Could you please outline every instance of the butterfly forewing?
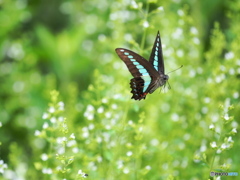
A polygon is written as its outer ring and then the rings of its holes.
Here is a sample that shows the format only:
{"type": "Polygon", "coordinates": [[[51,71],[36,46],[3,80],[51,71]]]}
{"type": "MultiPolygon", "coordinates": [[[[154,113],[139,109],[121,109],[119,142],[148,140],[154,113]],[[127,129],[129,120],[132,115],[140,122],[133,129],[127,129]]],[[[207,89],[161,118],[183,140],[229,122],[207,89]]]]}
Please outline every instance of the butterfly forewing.
{"type": "Polygon", "coordinates": [[[161,40],[159,30],[158,32],[152,49],[151,55],[149,59],[149,61],[153,66],[160,74],[164,74],[164,62],[163,58],[162,49],[161,40]]]}
{"type": "MultiPolygon", "coordinates": [[[[117,47],[116,52],[120,58],[121,58],[128,68],[133,77],[148,76],[150,76],[149,71],[153,71],[155,69],[149,63],[146,59],[134,52],[127,49],[122,48],[118,48],[117,47]]],[[[156,71],[154,75],[156,75],[157,72],[156,71]]]]}

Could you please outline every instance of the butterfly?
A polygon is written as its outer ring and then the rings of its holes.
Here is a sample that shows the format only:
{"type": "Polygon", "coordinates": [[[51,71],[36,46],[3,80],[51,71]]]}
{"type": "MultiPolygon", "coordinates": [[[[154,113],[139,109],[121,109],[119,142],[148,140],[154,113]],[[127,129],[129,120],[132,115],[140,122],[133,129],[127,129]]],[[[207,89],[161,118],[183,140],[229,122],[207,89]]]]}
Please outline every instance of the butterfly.
{"type": "Polygon", "coordinates": [[[152,94],[158,87],[165,86],[166,82],[168,81],[169,77],[168,75],[165,75],[164,68],[164,62],[163,58],[161,40],[159,31],[158,31],[152,50],[150,57],[148,62],[145,58],[144,58],[138,54],[130,50],[122,48],[116,48],[115,50],[118,55],[121,59],[126,65],[133,77],[135,77],[130,80],[131,93],[133,94],[132,99],[138,100],[145,99],[147,94],[152,94]]]}

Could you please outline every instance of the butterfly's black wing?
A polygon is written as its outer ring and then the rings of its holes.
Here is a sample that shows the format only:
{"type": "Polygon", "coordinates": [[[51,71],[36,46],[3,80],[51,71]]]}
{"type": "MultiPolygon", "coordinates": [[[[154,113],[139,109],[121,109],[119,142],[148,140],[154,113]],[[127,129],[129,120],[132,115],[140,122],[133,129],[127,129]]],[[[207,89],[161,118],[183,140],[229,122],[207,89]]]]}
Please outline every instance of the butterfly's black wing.
{"type": "Polygon", "coordinates": [[[151,55],[149,59],[149,61],[152,65],[159,73],[159,74],[163,74],[163,76],[165,72],[164,71],[164,61],[162,52],[162,48],[160,34],[158,30],[158,32],[152,49],[151,55]]]}
{"type": "Polygon", "coordinates": [[[159,76],[159,74],[149,62],[141,56],[132,51],[122,48],[118,48],[117,47],[116,52],[120,58],[121,58],[128,68],[130,72],[134,78],[130,80],[130,85],[132,89],[131,93],[134,95],[131,97],[137,100],[145,99],[146,95],[156,86],[156,83],[155,83],[159,76]]]}

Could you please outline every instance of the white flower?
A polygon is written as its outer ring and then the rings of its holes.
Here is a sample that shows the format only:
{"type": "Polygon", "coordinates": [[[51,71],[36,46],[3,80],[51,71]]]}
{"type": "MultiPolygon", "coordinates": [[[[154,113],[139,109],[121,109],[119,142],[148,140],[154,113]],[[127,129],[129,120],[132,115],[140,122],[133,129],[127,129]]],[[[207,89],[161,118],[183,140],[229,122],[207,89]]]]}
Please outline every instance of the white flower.
{"type": "Polygon", "coordinates": [[[219,74],[221,75],[216,76],[215,80],[217,83],[221,83],[225,78],[225,75],[223,74],[219,74]]]}
{"type": "Polygon", "coordinates": [[[82,136],[85,138],[88,138],[89,137],[89,133],[90,132],[87,131],[83,132],[82,136]]]}
{"type": "Polygon", "coordinates": [[[105,125],[105,127],[108,131],[109,130],[111,129],[111,125],[107,125],[109,124],[105,125]]]}
{"type": "Polygon", "coordinates": [[[90,169],[93,169],[91,170],[95,171],[99,168],[95,165],[95,162],[89,162],[89,165],[88,165],[90,169]]]}
{"type": "Polygon", "coordinates": [[[164,10],[163,6],[161,6],[157,8],[158,10],[163,11],[164,11],[164,10]]]}
{"type": "Polygon", "coordinates": [[[209,129],[211,130],[215,128],[214,124],[210,124],[212,125],[209,125],[209,129]]]}
{"type": "Polygon", "coordinates": [[[128,123],[129,125],[133,125],[133,121],[131,120],[129,120],[128,123]]]}
{"type": "Polygon", "coordinates": [[[202,113],[206,114],[208,112],[208,108],[206,107],[202,107],[201,112],[202,110],[202,113]]]}
{"type": "Polygon", "coordinates": [[[109,101],[105,98],[103,98],[102,101],[102,103],[107,103],[109,101]]]}
{"type": "Polygon", "coordinates": [[[36,130],[34,134],[36,136],[38,136],[42,133],[38,130],[36,130]]]}
{"type": "Polygon", "coordinates": [[[211,142],[210,144],[212,148],[216,148],[217,146],[216,142],[214,141],[215,142],[211,142]]]}
{"type": "Polygon", "coordinates": [[[118,108],[117,104],[113,104],[111,105],[112,109],[117,109],[118,108]]]}
{"type": "Polygon", "coordinates": [[[132,154],[132,151],[129,151],[125,154],[128,156],[132,156],[133,152],[132,154]]]}
{"type": "Polygon", "coordinates": [[[12,43],[10,47],[9,47],[7,51],[7,55],[11,58],[18,60],[20,60],[25,56],[25,52],[24,52],[21,44],[19,43],[12,43]]]}
{"type": "Polygon", "coordinates": [[[128,174],[130,171],[127,167],[123,169],[123,173],[126,174],[128,174]]]}
{"type": "Polygon", "coordinates": [[[50,107],[48,111],[51,113],[54,113],[55,112],[55,108],[54,107],[50,107]]]}
{"type": "Polygon", "coordinates": [[[145,169],[150,170],[151,170],[151,166],[147,165],[145,168],[145,169]]]}
{"type": "Polygon", "coordinates": [[[50,168],[43,168],[42,171],[43,174],[52,174],[52,169],[50,168]]]}
{"type": "Polygon", "coordinates": [[[57,120],[56,117],[52,117],[50,120],[50,122],[54,124],[54,122],[55,124],[57,120]]]}
{"type": "Polygon", "coordinates": [[[232,139],[231,135],[230,138],[229,136],[227,141],[230,142],[234,142],[232,139]]]}
{"type": "Polygon", "coordinates": [[[237,92],[236,91],[233,95],[233,96],[236,100],[239,96],[239,93],[237,92]]]}
{"type": "Polygon", "coordinates": [[[158,146],[159,144],[159,143],[158,139],[152,139],[150,142],[151,145],[154,146],[158,146]]]}
{"type": "Polygon", "coordinates": [[[7,164],[5,164],[3,160],[0,160],[0,174],[3,174],[4,173],[4,169],[7,169],[8,168],[7,164]]]}
{"type": "Polygon", "coordinates": [[[102,162],[103,159],[100,155],[99,157],[98,155],[97,160],[99,163],[102,162]]]}
{"type": "Polygon", "coordinates": [[[234,58],[234,53],[233,52],[229,52],[225,54],[225,59],[228,60],[234,58]]]}
{"type": "Polygon", "coordinates": [[[177,27],[175,31],[172,35],[173,39],[179,39],[180,36],[181,38],[183,31],[183,29],[182,29],[178,27],[178,29],[177,27]]]}
{"type": "Polygon", "coordinates": [[[41,159],[44,161],[48,160],[48,155],[44,153],[44,154],[41,155],[41,159]]]}
{"type": "Polygon", "coordinates": [[[88,105],[85,112],[84,113],[84,117],[85,117],[89,120],[93,120],[94,118],[94,106],[90,105],[88,105]]]}
{"type": "Polygon", "coordinates": [[[59,118],[58,116],[58,121],[61,122],[65,121],[64,120],[64,117],[60,116],[59,118]]]}
{"type": "Polygon", "coordinates": [[[47,122],[46,121],[43,125],[43,129],[47,129],[49,126],[47,122]]]}
{"type": "Polygon", "coordinates": [[[230,70],[229,68],[229,73],[230,75],[234,75],[235,73],[235,71],[232,67],[230,70]]]}
{"type": "Polygon", "coordinates": [[[66,145],[67,147],[71,147],[77,144],[75,140],[71,140],[69,141],[68,141],[66,145]]]}
{"type": "Polygon", "coordinates": [[[65,148],[63,147],[61,147],[57,149],[58,154],[64,154],[65,152],[65,148]]]}
{"type": "Polygon", "coordinates": [[[192,68],[189,72],[189,76],[191,77],[195,77],[196,75],[196,71],[193,69],[192,68]]]}
{"type": "Polygon", "coordinates": [[[95,126],[95,125],[91,123],[92,124],[89,124],[88,128],[89,130],[93,130],[95,126]]]}
{"type": "Polygon", "coordinates": [[[59,109],[60,110],[64,110],[64,103],[62,101],[58,103],[59,109]]]}
{"type": "Polygon", "coordinates": [[[71,139],[75,139],[75,136],[73,132],[70,136],[71,139]]]}
{"type": "Polygon", "coordinates": [[[102,114],[104,110],[104,106],[103,108],[102,106],[98,108],[97,111],[100,115],[101,112],[102,114]]]}
{"type": "Polygon", "coordinates": [[[110,134],[105,132],[106,133],[102,133],[103,138],[105,142],[109,143],[110,141],[110,136],[111,138],[110,134]]]}
{"type": "Polygon", "coordinates": [[[206,97],[204,99],[205,104],[206,103],[210,103],[211,99],[212,98],[206,97]]]}
{"type": "Polygon", "coordinates": [[[237,133],[237,129],[235,128],[233,128],[232,131],[233,133],[237,133]]]}
{"type": "Polygon", "coordinates": [[[149,26],[149,25],[148,21],[144,21],[143,26],[144,28],[148,28],[149,26]]]}
{"type": "Polygon", "coordinates": [[[93,120],[94,119],[94,115],[93,114],[89,114],[86,116],[88,120],[93,120]]]}
{"type": "Polygon", "coordinates": [[[177,12],[179,16],[183,16],[184,15],[184,11],[180,9],[177,11],[177,12]]]}
{"type": "Polygon", "coordinates": [[[79,151],[80,150],[76,147],[72,148],[72,150],[73,153],[78,153],[79,151]]]}
{"type": "Polygon", "coordinates": [[[93,111],[94,110],[94,106],[90,105],[88,105],[87,108],[86,112],[87,111],[93,111]]]}
{"type": "Polygon", "coordinates": [[[202,144],[200,148],[201,153],[202,152],[205,152],[207,148],[205,144],[202,144]]]}
{"type": "Polygon", "coordinates": [[[184,53],[185,52],[181,49],[178,49],[176,53],[178,57],[183,57],[184,53]]]}
{"type": "Polygon", "coordinates": [[[117,163],[117,168],[120,169],[123,167],[123,161],[122,160],[118,160],[117,163]]]}
{"type": "Polygon", "coordinates": [[[85,178],[89,175],[85,173],[81,170],[79,170],[78,173],[81,177],[85,178]]]}
{"type": "Polygon", "coordinates": [[[224,142],[221,146],[222,149],[226,149],[227,147],[227,146],[224,142]]]}
{"type": "Polygon", "coordinates": [[[131,2],[131,6],[135,9],[139,8],[138,7],[138,4],[133,0],[131,2]]]}
{"type": "Polygon", "coordinates": [[[84,132],[88,131],[88,128],[87,127],[83,127],[82,130],[84,132]]]}
{"type": "Polygon", "coordinates": [[[198,34],[198,31],[196,27],[191,27],[190,30],[191,33],[195,35],[198,34]]]}
{"type": "Polygon", "coordinates": [[[217,149],[216,153],[219,154],[223,151],[221,149],[217,149]]]}
{"type": "Polygon", "coordinates": [[[179,121],[179,115],[177,113],[173,113],[171,116],[171,119],[175,122],[179,121]]]}
{"type": "Polygon", "coordinates": [[[67,141],[67,138],[65,137],[58,137],[56,140],[58,144],[62,144],[62,143],[67,141]]]}
{"type": "Polygon", "coordinates": [[[112,115],[112,113],[110,112],[106,112],[105,114],[106,118],[110,118],[112,115]]]}
{"type": "Polygon", "coordinates": [[[230,118],[228,114],[225,114],[224,117],[224,118],[227,122],[230,118]]]}
{"type": "Polygon", "coordinates": [[[47,114],[49,113],[44,113],[42,117],[42,119],[47,119],[49,115],[47,114]]]}
{"type": "Polygon", "coordinates": [[[102,142],[102,138],[98,136],[96,139],[97,142],[100,143],[102,142]]]}

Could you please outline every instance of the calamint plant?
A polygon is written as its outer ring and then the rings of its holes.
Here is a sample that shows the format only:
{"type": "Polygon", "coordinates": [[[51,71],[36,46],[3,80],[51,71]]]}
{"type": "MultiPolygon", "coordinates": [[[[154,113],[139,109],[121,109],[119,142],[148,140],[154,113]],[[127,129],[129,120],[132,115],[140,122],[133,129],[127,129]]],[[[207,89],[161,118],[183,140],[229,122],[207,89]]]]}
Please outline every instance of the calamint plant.
{"type": "Polygon", "coordinates": [[[194,161],[197,163],[201,163],[207,167],[209,168],[209,174],[212,172],[228,172],[232,170],[230,169],[232,160],[229,156],[229,154],[224,154],[224,152],[229,150],[233,148],[234,143],[233,136],[236,135],[237,131],[238,123],[235,121],[233,116],[230,116],[230,111],[235,108],[234,107],[233,105],[230,105],[230,99],[226,99],[225,104],[219,106],[219,109],[222,113],[222,115],[217,118],[213,117],[212,123],[209,126],[209,130],[213,132],[212,133],[211,137],[209,137],[210,141],[209,146],[211,148],[204,148],[203,145],[200,149],[201,153],[195,154],[194,161]],[[225,156],[227,155],[228,157],[225,156]]]}
{"type": "Polygon", "coordinates": [[[72,169],[72,164],[76,163],[75,160],[75,154],[79,152],[77,145],[77,140],[76,142],[74,133],[70,133],[68,127],[67,123],[67,119],[62,115],[64,112],[64,104],[62,101],[58,101],[58,97],[59,93],[56,91],[51,91],[51,102],[49,103],[49,107],[48,111],[43,114],[43,119],[44,121],[41,132],[40,130],[35,131],[35,136],[43,140],[44,148],[43,152],[40,157],[41,161],[35,162],[36,169],[41,170],[44,176],[48,176],[48,178],[55,179],[70,179],[68,178],[74,179],[78,179],[80,180],[89,176],[80,169],[75,173],[75,178],[70,176],[73,176],[72,169]]]}

